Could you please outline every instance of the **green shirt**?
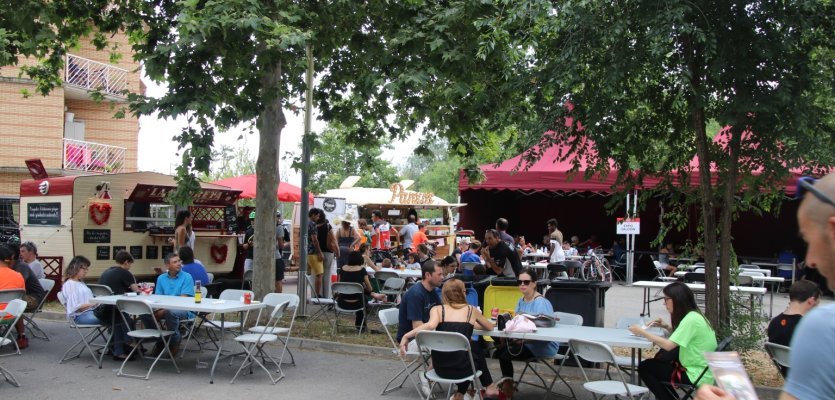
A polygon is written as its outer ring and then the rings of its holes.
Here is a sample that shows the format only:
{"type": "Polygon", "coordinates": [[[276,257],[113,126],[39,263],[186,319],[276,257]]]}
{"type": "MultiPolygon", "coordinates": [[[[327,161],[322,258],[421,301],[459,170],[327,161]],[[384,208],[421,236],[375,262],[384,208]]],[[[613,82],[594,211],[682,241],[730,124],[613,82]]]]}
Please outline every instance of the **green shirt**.
{"type": "MultiPolygon", "coordinates": [[[[712,352],[716,350],[717,344],[715,333],[705,318],[699,313],[695,311],[691,311],[683,318],[669,339],[677,344],[680,348],[679,355],[679,360],[681,364],[686,370],[687,376],[692,383],[695,383],[704,368],[707,367],[707,362],[704,356],[704,352],[712,352]]],[[[705,384],[713,384],[714,380],[710,370],[707,370],[698,385],[705,384]]]]}

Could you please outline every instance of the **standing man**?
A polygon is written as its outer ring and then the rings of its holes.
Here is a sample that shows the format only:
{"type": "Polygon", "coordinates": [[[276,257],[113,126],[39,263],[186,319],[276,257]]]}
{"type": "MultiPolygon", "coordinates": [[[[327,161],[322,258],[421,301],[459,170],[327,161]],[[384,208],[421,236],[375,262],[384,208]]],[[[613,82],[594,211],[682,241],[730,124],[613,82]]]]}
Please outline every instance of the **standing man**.
{"type": "Polygon", "coordinates": [[[244,264],[244,273],[253,269],[254,249],[254,224],[256,213],[257,212],[253,211],[249,215],[250,225],[245,232],[243,248],[246,250],[246,256],[244,264]]]}
{"type": "Polygon", "coordinates": [[[399,232],[399,234],[401,237],[401,245],[402,251],[401,256],[405,260],[412,247],[413,240],[413,236],[418,232],[418,227],[416,223],[416,216],[410,214],[408,217],[408,224],[404,225],[399,232]]]}
{"type": "Polygon", "coordinates": [[[318,233],[317,224],[320,219],[324,219],[324,211],[318,208],[311,208],[308,213],[309,220],[308,227],[308,241],[307,258],[308,274],[314,277],[314,288],[316,297],[320,297],[324,294],[322,290],[322,277],[324,270],[324,256],[322,247],[320,247],[320,242],[318,238],[318,233]]]}
{"type": "Polygon", "coordinates": [[[20,259],[27,264],[34,274],[36,279],[44,279],[45,277],[43,266],[37,258],[37,247],[33,242],[29,241],[20,244],[20,259]]]}
{"type": "Polygon", "coordinates": [[[496,230],[490,229],[485,232],[485,241],[486,245],[482,252],[483,257],[488,270],[488,274],[501,276],[511,278],[515,278],[522,269],[522,265],[517,252],[499,238],[499,234],[496,230]]]}
{"type": "Polygon", "coordinates": [[[376,210],[372,212],[373,231],[372,236],[372,249],[388,250],[391,246],[391,225],[384,219],[380,210],[376,210]]]}
{"type": "MultiPolygon", "coordinates": [[[[791,341],[790,363],[791,367],[780,400],[809,399],[835,399],[835,381],[832,376],[835,365],[835,304],[827,304],[813,309],[800,321],[791,341]]],[[[798,193],[804,197],[797,212],[800,234],[808,246],[805,260],[808,267],[816,269],[826,278],[829,287],[835,287],[835,173],[830,173],[816,182],[812,179],[803,177],[798,182],[798,193]]],[[[733,399],[733,397],[715,386],[703,385],[697,393],[697,399],[705,400],[722,399],[733,399]]]]}
{"type": "Polygon", "coordinates": [[[282,214],[278,210],[276,213],[276,239],[275,262],[275,293],[283,293],[283,282],[285,273],[286,265],[283,258],[283,251],[285,242],[289,242],[290,238],[289,233],[283,224],[282,214]]]}
{"type": "Polygon", "coordinates": [[[425,232],[426,225],[422,223],[417,225],[418,231],[413,235],[412,240],[412,245],[411,247],[413,252],[417,251],[418,245],[424,244],[428,242],[428,238],[425,232]]]}
{"type": "Polygon", "coordinates": [[[515,241],[513,237],[506,232],[509,226],[509,221],[504,218],[498,218],[495,223],[495,228],[499,235],[501,240],[506,243],[512,248],[516,247],[515,246],[515,241]]]}
{"type": "MultiPolygon", "coordinates": [[[[157,278],[155,289],[155,294],[160,295],[194,297],[194,281],[191,275],[181,270],[182,264],[179,256],[175,253],[169,253],[164,257],[164,261],[168,270],[157,278]]],[[[170,350],[172,354],[176,354],[178,350],[181,337],[179,330],[179,324],[181,319],[187,319],[191,317],[191,313],[187,311],[159,309],[156,309],[155,314],[157,319],[164,319],[167,329],[174,332],[170,340],[170,350]]],[[[163,350],[160,339],[152,354],[156,355],[163,350]]]]}

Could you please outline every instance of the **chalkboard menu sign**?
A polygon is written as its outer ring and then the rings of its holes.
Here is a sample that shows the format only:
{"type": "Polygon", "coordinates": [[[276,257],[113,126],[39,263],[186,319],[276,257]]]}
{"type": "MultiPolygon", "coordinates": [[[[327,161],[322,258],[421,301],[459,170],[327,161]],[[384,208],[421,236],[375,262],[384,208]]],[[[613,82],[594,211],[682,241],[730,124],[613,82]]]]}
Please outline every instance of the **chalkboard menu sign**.
{"type": "Polygon", "coordinates": [[[165,255],[169,254],[174,252],[174,247],[170,245],[164,245],[166,246],[162,246],[162,256],[165,257],[165,255]]]}
{"type": "Polygon", "coordinates": [[[111,230],[107,229],[83,229],[83,243],[111,243],[111,230]]]}
{"type": "Polygon", "coordinates": [[[159,247],[157,246],[146,246],[145,251],[146,260],[147,259],[159,259],[159,247]]]}
{"type": "Polygon", "coordinates": [[[113,259],[115,259],[116,254],[120,251],[127,250],[127,247],[125,246],[113,246],[112,249],[113,259]]]}
{"type": "Polygon", "coordinates": [[[96,260],[109,260],[110,258],[110,246],[96,246],[96,260]]]}
{"type": "Polygon", "coordinates": [[[130,253],[131,255],[135,260],[139,260],[143,258],[143,247],[141,246],[130,246],[130,253]]]}
{"type": "Polygon", "coordinates": [[[236,207],[233,205],[227,205],[224,209],[224,220],[226,224],[226,228],[228,233],[233,233],[237,231],[238,227],[236,211],[236,207]]]}
{"type": "Polygon", "coordinates": [[[27,206],[27,220],[29,225],[61,225],[61,203],[56,202],[54,203],[29,203],[27,206]]]}

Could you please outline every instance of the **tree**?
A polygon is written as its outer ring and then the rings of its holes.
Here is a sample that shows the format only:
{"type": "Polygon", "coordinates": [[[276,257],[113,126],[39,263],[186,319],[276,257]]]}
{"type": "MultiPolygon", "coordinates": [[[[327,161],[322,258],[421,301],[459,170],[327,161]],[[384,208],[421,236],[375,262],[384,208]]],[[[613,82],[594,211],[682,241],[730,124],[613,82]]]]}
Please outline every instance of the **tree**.
{"type": "MultiPolygon", "coordinates": [[[[685,196],[695,194],[700,208],[706,266],[707,314],[714,326],[725,327],[728,319],[728,295],[732,217],[741,209],[775,210],[782,198],[782,184],[793,169],[816,173],[833,163],[833,65],[832,60],[833,2],[812,0],[783,2],[697,0],[685,2],[534,1],[510,4],[506,11],[485,23],[498,27],[493,37],[527,50],[532,77],[527,77],[531,103],[551,132],[541,137],[541,146],[567,141],[574,147],[564,158],[590,163],[588,175],[618,169],[617,187],[637,187],[648,174],[664,176],[666,182],[646,195],[676,191],[685,196]],[[528,33],[507,36],[504,21],[530,20],[528,33]],[[726,128],[713,141],[706,127],[711,120],[726,128]],[[721,282],[716,281],[718,247],[721,282]]],[[[542,153],[532,150],[527,157],[533,161],[542,153]]]]}
{"type": "MultiPolygon", "coordinates": [[[[350,141],[345,130],[333,125],[324,130],[322,134],[316,138],[311,150],[312,157],[309,166],[311,172],[309,190],[313,193],[323,193],[329,189],[335,189],[349,176],[355,175],[361,177],[355,186],[364,187],[387,188],[390,184],[398,181],[397,170],[392,164],[382,158],[382,148],[377,144],[372,145],[350,141]]],[[[295,158],[294,167],[303,168],[299,158],[295,158]]]]}

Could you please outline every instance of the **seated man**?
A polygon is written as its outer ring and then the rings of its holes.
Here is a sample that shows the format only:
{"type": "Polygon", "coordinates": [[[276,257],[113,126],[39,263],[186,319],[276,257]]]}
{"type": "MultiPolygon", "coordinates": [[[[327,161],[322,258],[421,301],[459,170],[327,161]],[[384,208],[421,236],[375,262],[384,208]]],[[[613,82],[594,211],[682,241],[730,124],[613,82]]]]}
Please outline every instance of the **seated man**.
{"type": "MultiPolygon", "coordinates": [[[[15,260],[13,269],[23,276],[26,293],[22,299],[28,303],[24,312],[32,312],[37,309],[46,294],[37,277],[28,264],[17,256],[17,248],[13,246],[9,246],[9,250],[15,260]]],[[[24,349],[28,347],[29,343],[28,339],[25,334],[24,319],[20,318],[15,326],[18,333],[16,340],[19,348],[24,349]]]]}
{"type": "MultiPolygon", "coordinates": [[[[15,289],[25,289],[25,282],[22,275],[18,272],[12,269],[11,266],[13,263],[13,252],[7,246],[0,246],[0,290],[15,289]]],[[[0,318],[0,325],[10,325],[13,318],[10,314],[0,318]]],[[[2,302],[4,303],[0,303],[0,311],[5,310],[8,303],[2,302]]]]}
{"type": "MultiPolygon", "coordinates": [[[[124,250],[120,250],[115,256],[115,260],[118,265],[109,268],[103,272],[99,279],[98,283],[109,287],[114,295],[120,295],[131,292],[136,293],[140,293],[141,291],[134,276],[130,271],[134,260],[133,256],[128,252],[124,250]]],[[[123,361],[130,351],[128,344],[127,328],[120,316],[115,315],[116,319],[113,334],[113,359],[117,361],[123,361]]],[[[95,308],[94,313],[99,320],[108,323],[113,322],[110,320],[114,317],[113,306],[104,306],[95,308]]],[[[130,319],[127,320],[131,323],[130,319]]]]}
{"type": "Polygon", "coordinates": [[[465,262],[472,262],[481,263],[481,258],[479,254],[481,248],[481,243],[477,240],[473,240],[469,245],[469,250],[461,254],[460,262],[464,263],[465,262]]]}
{"type": "Polygon", "coordinates": [[[182,264],[182,271],[186,272],[192,276],[193,281],[200,281],[203,285],[211,283],[205,268],[200,262],[195,260],[193,250],[187,246],[182,246],[178,251],[182,264]]]}
{"type": "Polygon", "coordinates": [[[792,284],[789,294],[790,303],[787,310],[773,318],[770,322],[767,329],[768,341],[774,343],[786,346],[790,345],[795,328],[805,314],[819,304],[821,292],[817,284],[813,282],[804,280],[800,280],[792,284]]]}
{"type": "MultiPolygon", "coordinates": [[[[179,256],[175,253],[170,253],[165,256],[164,260],[167,268],[167,272],[159,276],[156,283],[155,294],[159,295],[180,296],[194,296],[194,281],[191,275],[182,271],[182,264],[179,256]]],[[[181,338],[178,327],[181,319],[186,319],[191,317],[191,313],[187,311],[159,309],[154,313],[157,319],[164,319],[168,330],[174,331],[170,343],[170,347],[171,353],[176,354],[178,350],[181,338]]],[[[152,354],[156,355],[158,352],[164,350],[159,341],[152,354]]]]}
{"type": "MultiPolygon", "coordinates": [[[[423,280],[418,283],[410,287],[402,297],[399,309],[399,323],[396,341],[399,344],[404,335],[410,331],[426,322],[428,322],[431,308],[441,303],[439,298],[435,289],[441,286],[443,278],[443,274],[440,268],[436,268],[434,260],[428,260],[421,268],[423,280]]],[[[421,390],[425,395],[429,395],[429,384],[424,375],[420,373],[421,385],[421,390]]],[[[409,342],[409,351],[417,351],[416,341],[409,342]]]]}

